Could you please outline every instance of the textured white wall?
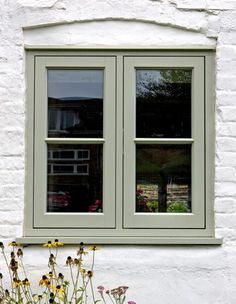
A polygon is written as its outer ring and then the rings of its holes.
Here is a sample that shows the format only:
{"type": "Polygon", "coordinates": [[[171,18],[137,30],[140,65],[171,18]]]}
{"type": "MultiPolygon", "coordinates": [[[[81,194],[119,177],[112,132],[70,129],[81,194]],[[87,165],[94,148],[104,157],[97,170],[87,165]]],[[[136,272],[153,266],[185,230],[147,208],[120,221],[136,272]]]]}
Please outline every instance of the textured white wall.
{"type": "MultiPolygon", "coordinates": [[[[140,304],[188,304],[228,304],[236,302],[236,126],[236,1],[228,0],[97,0],[20,0],[16,1],[0,0],[0,103],[0,238],[5,241],[22,235],[24,199],[25,142],[24,138],[25,114],[25,81],[24,44],[34,44],[89,45],[93,46],[104,45],[120,46],[135,45],[148,47],[154,45],[213,45],[217,47],[216,65],[217,69],[216,80],[216,148],[215,207],[216,229],[217,236],[224,236],[224,244],[220,247],[198,246],[105,246],[97,253],[96,282],[111,288],[119,284],[130,285],[129,299],[134,299],[140,304]],[[54,26],[45,27],[46,23],[54,26]]],[[[35,278],[40,276],[43,263],[47,263],[46,252],[40,249],[40,254],[34,246],[26,248],[27,264],[35,278]]],[[[65,255],[73,252],[76,248],[71,247],[62,249],[65,255]]]]}

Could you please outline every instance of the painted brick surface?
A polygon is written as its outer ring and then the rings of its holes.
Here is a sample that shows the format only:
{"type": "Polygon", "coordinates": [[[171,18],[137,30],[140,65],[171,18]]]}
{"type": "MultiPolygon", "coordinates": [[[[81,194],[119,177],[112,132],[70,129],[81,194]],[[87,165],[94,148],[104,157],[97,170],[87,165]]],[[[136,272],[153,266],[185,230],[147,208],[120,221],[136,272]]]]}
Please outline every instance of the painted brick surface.
{"type": "MultiPolygon", "coordinates": [[[[166,304],[170,303],[181,304],[189,303],[198,304],[232,304],[236,302],[236,126],[236,1],[228,0],[119,0],[82,0],[73,1],[65,0],[0,0],[0,131],[0,238],[6,241],[22,234],[23,226],[25,157],[25,121],[27,117],[25,111],[25,63],[24,44],[55,44],[68,45],[72,44],[97,46],[106,45],[120,46],[185,45],[216,45],[216,110],[215,203],[216,235],[224,237],[224,243],[222,247],[194,246],[185,247],[179,246],[104,246],[98,254],[96,268],[99,272],[95,278],[96,282],[111,288],[119,284],[130,285],[129,296],[140,304],[166,304]],[[53,26],[44,27],[49,24],[53,26]]],[[[46,252],[40,248],[40,254],[36,252],[36,248],[33,246],[26,249],[27,265],[35,278],[41,275],[42,264],[47,264],[46,252]]],[[[76,248],[64,248],[63,253],[67,255],[76,248]]]]}

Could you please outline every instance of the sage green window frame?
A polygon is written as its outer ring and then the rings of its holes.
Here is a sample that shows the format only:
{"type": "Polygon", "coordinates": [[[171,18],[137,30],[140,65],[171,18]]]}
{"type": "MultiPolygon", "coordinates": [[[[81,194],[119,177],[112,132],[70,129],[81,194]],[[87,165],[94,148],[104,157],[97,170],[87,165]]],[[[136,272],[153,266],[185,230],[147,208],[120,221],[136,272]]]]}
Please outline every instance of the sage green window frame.
{"type": "MultiPolygon", "coordinates": [[[[66,243],[90,242],[116,244],[220,244],[222,240],[215,237],[214,216],[214,109],[214,49],[210,47],[204,49],[200,47],[175,50],[171,48],[146,50],[140,49],[80,49],[74,48],[62,49],[55,47],[43,47],[27,47],[26,65],[27,73],[27,111],[26,140],[26,178],[24,231],[22,237],[17,239],[23,243],[39,243],[51,237],[58,237],[66,243]],[[107,76],[104,84],[108,91],[105,95],[105,105],[108,94],[114,102],[108,124],[114,124],[114,131],[109,152],[112,156],[105,152],[105,164],[108,157],[113,164],[109,169],[109,192],[111,196],[110,205],[104,209],[104,214],[108,215],[107,220],[102,220],[94,226],[89,214],[69,215],[73,220],[65,223],[65,218],[59,219],[58,215],[54,214],[46,220],[45,211],[42,207],[42,197],[40,200],[40,190],[36,190],[35,183],[36,171],[41,169],[39,164],[46,161],[45,146],[48,142],[61,143],[60,139],[48,139],[45,135],[46,129],[41,130],[40,140],[36,139],[39,126],[34,118],[41,112],[46,111],[45,102],[43,108],[39,109],[37,103],[37,92],[45,101],[46,67],[61,67],[77,68],[98,68],[109,69],[114,75],[107,76]],[[152,218],[154,214],[134,214],[134,207],[135,201],[129,202],[134,199],[134,173],[134,163],[131,159],[134,155],[134,143],[143,139],[135,139],[134,132],[134,126],[127,124],[127,115],[134,116],[134,77],[135,67],[186,67],[193,69],[194,88],[193,92],[193,100],[197,100],[194,95],[198,93],[202,101],[200,109],[196,103],[192,112],[194,116],[192,127],[197,122],[197,116],[204,111],[204,130],[198,133],[199,138],[198,147],[193,153],[200,151],[200,156],[193,159],[200,163],[200,170],[195,166],[195,173],[203,175],[203,182],[193,184],[203,190],[200,197],[200,208],[193,204],[193,214],[186,215],[189,219],[184,218],[179,214],[166,214],[158,215],[158,226],[152,218]],[[84,223],[84,227],[79,226],[78,215],[84,223]],[[41,207],[34,208],[36,200],[41,207]],[[128,172],[131,167],[133,174],[128,172]],[[36,88],[38,82],[41,87],[36,88]],[[90,58],[95,58],[93,63],[90,58]],[[194,223],[191,222],[195,215],[194,223]],[[37,160],[38,166],[34,166],[37,160]],[[36,153],[35,146],[39,152],[36,153]],[[36,61],[40,63],[38,67],[36,61]]],[[[189,139],[183,142],[196,142],[196,135],[193,139],[189,139]]],[[[88,142],[89,143],[101,142],[98,138],[88,142]]],[[[66,139],[67,142],[75,143],[75,139],[66,139]]],[[[42,180],[46,173],[42,170],[41,175],[42,180]]],[[[158,143],[166,143],[165,138],[158,143]]],[[[110,127],[105,122],[105,129],[110,127]]],[[[84,138],[81,143],[87,142],[84,138]]],[[[46,124],[46,112],[44,121],[46,124]]],[[[148,140],[144,143],[152,143],[148,140]]]]}
{"type": "Polygon", "coordinates": [[[124,60],[124,157],[124,193],[125,199],[124,226],[127,228],[204,228],[205,223],[204,212],[205,202],[204,197],[205,193],[204,154],[204,116],[205,118],[204,105],[205,101],[204,96],[204,57],[163,57],[125,57],[124,60]],[[192,210],[190,214],[182,213],[167,214],[159,213],[150,214],[148,213],[139,213],[135,212],[135,203],[132,204],[127,202],[135,202],[135,192],[129,189],[135,189],[135,175],[132,173],[135,172],[136,160],[135,152],[136,144],[164,144],[162,145],[175,144],[180,145],[189,143],[192,147],[192,175],[191,179],[192,187],[192,210]],[[136,105],[136,94],[135,90],[136,78],[136,69],[161,69],[170,67],[177,69],[188,69],[192,71],[192,86],[191,99],[192,109],[191,113],[192,131],[192,137],[179,139],[173,138],[160,138],[151,139],[135,137],[136,125],[135,121],[136,105]]]}
{"type": "Polygon", "coordinates": [[[43,57],[35,56],[35,63],[35,126],[34,145],[35,149],[34,156],[35,160],[34,165],[34,212],[34,228],[41,228],[47,227],[52,228],[58,227],[63,228],[87,228],[115,228],[115,199],[113,195],[115,191],[115,157],[114,153],[115,147],[115,57],[65,57],[61,56],[55,57],[43,57]],[[99,69],[104,71],[104,103],[103,107],[104,117],[104,134],[103,138],[52,138],[47,137],[47,124],[48,120],[47,115],[48,111],[47,94],[47,71],[50,69],[73,69],[80,70],[99,69]],[[103,213],[51,213],[46,211],[47,175],[47,144],[98,144],[103,145],[103,213]]]}

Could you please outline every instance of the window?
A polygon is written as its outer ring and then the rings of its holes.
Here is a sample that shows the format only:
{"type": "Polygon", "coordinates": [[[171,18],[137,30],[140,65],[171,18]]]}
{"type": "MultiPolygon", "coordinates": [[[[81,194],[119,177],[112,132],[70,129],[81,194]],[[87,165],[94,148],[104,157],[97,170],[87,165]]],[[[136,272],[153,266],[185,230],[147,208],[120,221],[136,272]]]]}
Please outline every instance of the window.
{"type": "Polygon", "coordinates": [[[114,243],[215,243],[220,242],[214,236],[213,199],[213,148],[214,144],[213,129],[214,110],[213,99],[213,69],[214,53],[210,51],[126,51],[64,51],[30,50],[27,55],[28,93],[27,157],[25,237],[33,242],[49,236],[57,236],[68,242],[75,242],[79,240],[114,243]]]}

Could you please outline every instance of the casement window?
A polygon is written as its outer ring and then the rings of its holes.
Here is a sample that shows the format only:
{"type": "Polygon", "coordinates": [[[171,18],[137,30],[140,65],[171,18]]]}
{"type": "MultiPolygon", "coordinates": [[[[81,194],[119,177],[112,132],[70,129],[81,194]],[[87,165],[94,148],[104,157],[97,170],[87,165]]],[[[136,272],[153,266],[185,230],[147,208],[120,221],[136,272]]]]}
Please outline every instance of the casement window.
{"type": "Polygon", "coordinates": [[[110,50],[102,51],[83,50],[77,51],[27,50],[27,154],[25,226],[23,240],[35,243],[51,236],[58,237],[66,242],[89,241],[100,243],[208,243],[220,243],[214,236],[213,202],[214,126],[214,99],[213,92],[214,70],[214,54],[211,50],[175,51],[110,50]]]}

